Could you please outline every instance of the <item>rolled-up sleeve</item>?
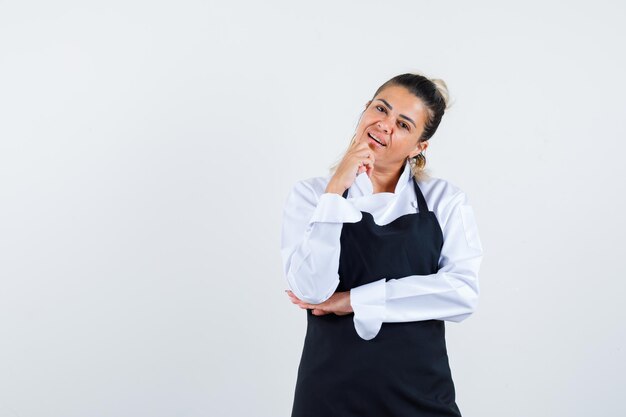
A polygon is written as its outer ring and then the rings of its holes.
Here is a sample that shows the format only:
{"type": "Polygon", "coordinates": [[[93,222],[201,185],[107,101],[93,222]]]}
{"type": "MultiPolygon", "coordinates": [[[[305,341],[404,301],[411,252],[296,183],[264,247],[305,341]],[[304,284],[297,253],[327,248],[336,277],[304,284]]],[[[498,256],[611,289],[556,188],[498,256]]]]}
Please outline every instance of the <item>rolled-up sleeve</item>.
{"type": "Polygon", "coordinates": [[[470,205],[464,192],[458,191],[437,215],[444,237],[437,273],[428,275],[415,275],[387,280],[382,277],[376,281],[351,289],[351,302],[354,313],[354,322],[355,328],[360,337],[368,341],[378,334],[383,322],[400,322],[436,319],[459,322],[470,316],[477,309],[479,292],[478,274],[483,255],[483,250],[473,209],[470,205]]]}
{"type": "Polygon", "coordinates": [[[281,254],[284,273],[289,287],[298,298],[311,304],[319,304],[331,297],[339,283],[338,271],[340,250],[340,237],[343,224],[361,221],[362,213],[353,206],[354,205],[340,195],[333,193],[316,193],[312,185],[306,181],[299,181],[291,190],[284,207],[281,234],[281,254]]]}

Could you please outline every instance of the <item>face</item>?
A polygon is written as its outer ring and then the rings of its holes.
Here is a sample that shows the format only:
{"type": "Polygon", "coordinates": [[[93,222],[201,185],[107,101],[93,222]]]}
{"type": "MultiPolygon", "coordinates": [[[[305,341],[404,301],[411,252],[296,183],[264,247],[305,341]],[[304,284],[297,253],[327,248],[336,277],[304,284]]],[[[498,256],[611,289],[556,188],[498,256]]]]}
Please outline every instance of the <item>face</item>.
{"type": "Polygon", "coordinates": [[[379,166],[392,167],[399,165],[403,165],[407,157],[414,157],[428,147],[428,141],[418,143],[418,139],[422,134],[427,117],[427,111],[422,101],[402,86],[390,86],[381,91],[374,99],[367,102],[366,107],[362,115],[356,130],[356,140],[360,142],[367,141],[375,156],[375,165],[379,166]]]}

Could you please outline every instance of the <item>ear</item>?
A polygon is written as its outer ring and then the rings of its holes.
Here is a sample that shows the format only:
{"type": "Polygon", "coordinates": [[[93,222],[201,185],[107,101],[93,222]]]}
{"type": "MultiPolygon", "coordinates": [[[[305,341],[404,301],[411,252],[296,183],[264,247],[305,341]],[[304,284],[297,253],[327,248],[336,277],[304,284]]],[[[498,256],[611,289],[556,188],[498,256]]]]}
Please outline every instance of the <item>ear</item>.
{"type": "Polygon", "coordinates": [[[409,158],[413,158],[419,154],[421,152],[425,151],[428,146],[429,142],[427,141],[423,141],[425,142],[418,142],[418,143],[413,151],[409,154],[409,158]]]}
{"type": "Polygon", "coordinates": [[[372,102],[372,100],[370,100],[366,103],[365,108],[366,110],[372,102]]]}

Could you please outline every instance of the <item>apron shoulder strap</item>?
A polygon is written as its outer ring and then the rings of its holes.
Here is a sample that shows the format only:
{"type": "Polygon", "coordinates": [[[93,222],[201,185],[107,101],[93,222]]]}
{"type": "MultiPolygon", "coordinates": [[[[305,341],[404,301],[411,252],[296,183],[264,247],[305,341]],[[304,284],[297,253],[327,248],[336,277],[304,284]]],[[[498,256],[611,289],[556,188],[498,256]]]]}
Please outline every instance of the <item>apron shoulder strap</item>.
{"type": "Polygon", "coordinates": [[[418,185],[416,180],[413,176],[413,181],[415,192],[417,198],[419,210],[420,213],[425,213],[429,211],[427,204],[422,192],[418,185]]]}

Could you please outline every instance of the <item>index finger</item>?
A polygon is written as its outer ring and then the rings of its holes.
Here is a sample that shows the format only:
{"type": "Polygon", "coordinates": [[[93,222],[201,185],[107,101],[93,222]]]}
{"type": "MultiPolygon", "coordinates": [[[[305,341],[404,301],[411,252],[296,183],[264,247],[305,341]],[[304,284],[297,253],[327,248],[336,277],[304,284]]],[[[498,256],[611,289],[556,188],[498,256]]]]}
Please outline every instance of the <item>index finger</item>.
{"type": "Polygon", "coordinates": [[[367,141],[359,142],[360,141],[357,141],[353,142],[349,149],[350,150],[356,150],[361,148],[364,149],[369,148],[369,145],[367,141]]]}

